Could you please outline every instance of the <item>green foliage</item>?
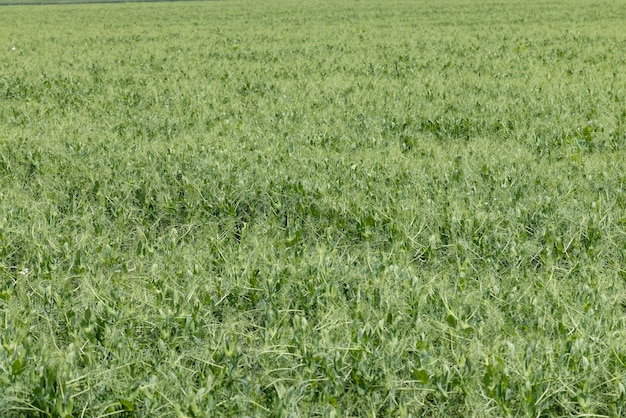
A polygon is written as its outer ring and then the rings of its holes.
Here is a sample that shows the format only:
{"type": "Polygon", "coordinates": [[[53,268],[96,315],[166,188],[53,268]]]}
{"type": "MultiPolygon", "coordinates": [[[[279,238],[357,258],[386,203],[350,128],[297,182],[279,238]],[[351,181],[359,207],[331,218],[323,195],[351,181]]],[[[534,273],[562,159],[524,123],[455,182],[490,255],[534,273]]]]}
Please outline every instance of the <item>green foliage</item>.
{"type": "Polygon", "coordinates": [[[80,5],[57,8],[9,7],[0,16],[0,415],[8,417],[149,416],[623,416],[626,402],[626,101],[623,1],[562,3],[422,2],[365,0],[357,2],[207,2],[129,5],[80,5]]]}

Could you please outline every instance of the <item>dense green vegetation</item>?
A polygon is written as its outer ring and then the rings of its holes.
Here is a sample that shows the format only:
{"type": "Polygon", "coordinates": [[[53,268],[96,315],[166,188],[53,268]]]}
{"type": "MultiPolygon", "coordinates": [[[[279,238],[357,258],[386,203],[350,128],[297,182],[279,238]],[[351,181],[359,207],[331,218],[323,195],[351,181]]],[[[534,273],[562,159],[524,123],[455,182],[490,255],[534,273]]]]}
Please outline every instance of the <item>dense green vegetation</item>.
{"type": "Polygon", "coordinates": [[[626,124],[626,2],[618,1],[494,2],[363,0],[340,2],[228,2],[12,7],[0,13],[0,416],[151,416],[626,416],[626,124]]]}

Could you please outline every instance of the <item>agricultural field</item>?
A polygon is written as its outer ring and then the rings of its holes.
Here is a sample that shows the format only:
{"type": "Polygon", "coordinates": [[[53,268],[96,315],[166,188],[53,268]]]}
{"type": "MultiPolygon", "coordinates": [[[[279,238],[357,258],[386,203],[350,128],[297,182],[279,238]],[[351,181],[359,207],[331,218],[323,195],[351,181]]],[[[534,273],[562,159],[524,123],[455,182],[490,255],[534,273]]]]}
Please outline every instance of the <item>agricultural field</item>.
{"type": "Polygon", "coordinates": [[[307,417],[626,416],[626,0],[554,1],[369,0],[347,1],[240,0],[208,2],[6,6],[0,12],[0,417],[167,417],[244,416],[307,417]]]}

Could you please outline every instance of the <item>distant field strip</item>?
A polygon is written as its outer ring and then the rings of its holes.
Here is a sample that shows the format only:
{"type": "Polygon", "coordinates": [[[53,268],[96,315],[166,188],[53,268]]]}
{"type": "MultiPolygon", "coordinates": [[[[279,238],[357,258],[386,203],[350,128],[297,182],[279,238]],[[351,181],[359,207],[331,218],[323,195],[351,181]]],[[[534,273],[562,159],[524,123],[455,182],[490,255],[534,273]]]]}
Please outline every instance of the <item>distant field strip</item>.
{"type": "Polygon", "coordinates": [[[626,416],[626,1],[376,0],[235,0],[161,3],[66,5],[62,7],[5,7],[0,10],[0,418],[8,417],[487,417],[626,416]]]}
{"type": "Polygon", "coordinates": [[[130,3],[160,3],[183,2],[198,2],[209,1],[213,2],[218,1],[226,1],[224,0],[46,0],[42,1],[32,0],[18,0],[14,1],[8,0],[0,1],[0,6],[23,6],[46,5],[69,5],[92,4],[130,3]]]}

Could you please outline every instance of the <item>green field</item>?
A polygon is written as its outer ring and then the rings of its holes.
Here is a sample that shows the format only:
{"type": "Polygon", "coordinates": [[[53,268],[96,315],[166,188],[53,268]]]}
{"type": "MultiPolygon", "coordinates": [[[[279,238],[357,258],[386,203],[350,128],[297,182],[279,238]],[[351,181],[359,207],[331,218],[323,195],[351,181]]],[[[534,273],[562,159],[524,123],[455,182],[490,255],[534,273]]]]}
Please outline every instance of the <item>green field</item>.
{"type": "Polygon", "coordinates": [[[330,417],[379,417],[626,416],[626,1],[357,0],[347,1],[232,1],[5,7],[0,12],[0,417],[211,417],[215,416],[330,417]]]}

